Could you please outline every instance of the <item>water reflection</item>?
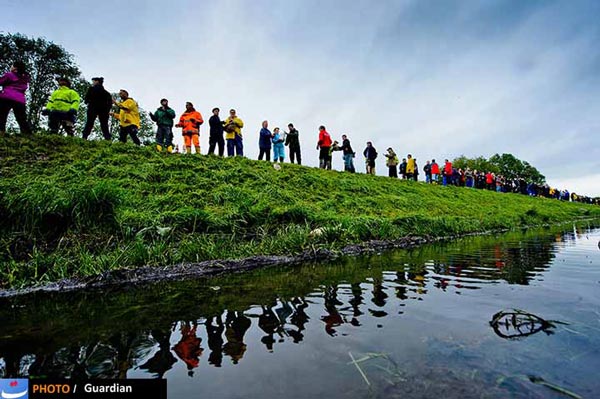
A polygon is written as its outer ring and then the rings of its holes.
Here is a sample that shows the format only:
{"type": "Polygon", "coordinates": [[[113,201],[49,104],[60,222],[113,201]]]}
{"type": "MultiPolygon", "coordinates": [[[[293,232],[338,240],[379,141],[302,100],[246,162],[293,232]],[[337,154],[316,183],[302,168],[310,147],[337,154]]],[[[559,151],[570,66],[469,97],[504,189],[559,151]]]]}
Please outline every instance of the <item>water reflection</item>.
{"type": "MultiPolygon", "coordinates": [[[[353,328],[380,324],[384,319],[403,316],[408,302],[426,300],[431,291],[449,295],[484,289],[488,285],[527,285],[543,277],[559,246],[579,239],[576,231],[558,234],[551,232],[544,234],[515,233],[505,237],[478,237],[458,243],[451,243],[358,259],[347,259],[332,265],[308,266],[296,269],[272,270],[214,280],[222,289],[216,292],[200,282],[187,282],[103,295],[89,293],[70,296],[39,296],[2,301],[0,336],[0,377],[38,376],[59,377],[127,378],[132,371],[161,379],[180,362],[191,378],[204,367],[223,368],[225,357],[233,366],[242,363],[249,346],[262,346],[265,351],[275,353],[282,344],[303,344],[312,322],[328,336],[335,338],[351,334],[353,328]]],[[[499,317],[493,327],[497,334],[511,337],[516,331],[528,335],[538,331],[551,332],[550,326],[540,322],[526,332],[524,315],[495,315],[499,317]]]]}

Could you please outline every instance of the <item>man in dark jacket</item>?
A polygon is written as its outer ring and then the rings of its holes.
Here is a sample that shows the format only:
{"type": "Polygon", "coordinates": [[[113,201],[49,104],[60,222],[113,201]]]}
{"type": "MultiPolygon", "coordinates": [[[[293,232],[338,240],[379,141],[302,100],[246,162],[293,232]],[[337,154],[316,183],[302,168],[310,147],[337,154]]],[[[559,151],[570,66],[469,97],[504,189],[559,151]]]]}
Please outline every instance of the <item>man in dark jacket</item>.
{"type": "Polygon", "coordinates": [[[432,171],[430,162],[429,159],[426,163],[426,164],[423,169],[426,179],[426,183],[431,183],[432,181],[432,171]]]}
{"type": "Polygon", "coordinates": [[[351,173],[355,173],[355,168],[353,162],[354,156],[355,158],[355,153],[352,148],[349,140],[346,135],[342,135],[342,140],[343,140],[341,148],[343,152],[344,163],[344,167],[345,171],[347,171],[351,173]]]}
{"type": "Polygon", "coordinates": [[[407,178],[406,175],[407,161],[405,157],[404,159],[403,157],[402,162],[399,166],[399,171],[402,179],[406,179],[407,178]]]}
{"type": "Polygon", "coordinates": [[[168,100],[163,98],[160,103],[162,105],[153,113],[149,113],[151,119],[157,124],[156,143],[156,148],[158,152],[162,151],[163,147],[166,147],[167,153],[171,153],[173,150],[173,134],[172,129],[173,125],[173,121],[176,116],[175,111],[168,106],[168,100]]]}
{"type": "Polygon", "coordinates": [[[214,154],[215,148],[218,144],[219,152],[219,156],[223,157],[224,153],[224,146],[225,144],[223,136],[224,128],[223,123],[219,117],[220,108],[215,108],[212,110],[213,114],[209,119],[210,132],[209,139],[209,147],[208,154],[214,154]]]}
{"type": "Polygon", "coordinates": [[[270,161],[270,152],[272,145],[272,134],[268,128],[268,121],[262,121],[262,127],[259,134],[259,155],[258,160],[262,160],[263,156],[266,156],[266,161],[270,161]]]}
{"type": "Polygon", "coordinates": [[[289,132],[286,134],[285,145],[290,147],[289,148],[290,162],[293,163],[296,158],[298,165],[301,165],[301,155],[299,137],[299,133],[297,129],[295,129],[293,124],[289,122],[288,126],[289,132]]]}
{"type": "Polygon", "coordinates": [[[375,148],[373,147],[371,141],[367,142],[367,146],[364,151],[363,154],[365,158],[366,166],[366,173],[369,174],[375,174],[375,159],[377,158],[378,154],[375,148]]]}
{"type": "Polygon", "coordinates": [[[112,98],[110,94],[103,86],[103,77],[92,78],[92,85],[88,90],[83,101],[87,104],[87,114],[86,123],[82,133],[82,139],[87,140],[93,128],[96,117],[99,119],[101,129],[104,139],[110,141],[112,138],[109,131],[109,127],[108,123],[110,110],[112,105],[112,98]]]}

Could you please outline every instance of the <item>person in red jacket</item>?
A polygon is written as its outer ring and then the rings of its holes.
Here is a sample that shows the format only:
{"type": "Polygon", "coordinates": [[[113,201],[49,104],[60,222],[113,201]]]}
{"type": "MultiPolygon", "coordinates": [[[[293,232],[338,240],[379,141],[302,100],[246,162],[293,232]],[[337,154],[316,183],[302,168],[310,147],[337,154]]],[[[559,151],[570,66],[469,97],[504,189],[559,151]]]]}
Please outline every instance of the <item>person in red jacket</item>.
{"type": "Polygon", "coordinates": [[[331,137],[326,130],[324,126],[319,126],[319,139],[317,143],[317,149],[320,150],[319,156],[320,164],[320,168],[325,169],[331,170],[331,159],[330,150],[332,143],[331,137]]]}
{"type": "Polygon", "coordinates": [[[432,159],[431,164],[431,182],[437,184],[438,182],[438,177],[440,173],[439,165],[436,163],[435,159],[432,159]]]}
{"type": "Polygon", "coordinates": [[[443,185],[445,186],[449,183],[451,183],[452,179],[453,172],[452,163],[447,159],[446,158],[443,173],[443,185]]]}
{"type": "Polygon", "coordinates": [[[495,177],[493,173],[488,171],[485,175],[487,189],[490,190],[494,190],[495,188],[495,186],[494,181],[495,177]]]}
{"type": "Polygon", "coordinates": [[[178,357],[186,364],[189,376],[193,376],[193,369],[199,367],[199,358],[203,352],[203,348],[200,347],[201,343],[201,339],[196,336],[197,325],[194,322],[191,326],[189,322],[181,322],[180,327],[181,335],[181,339],[173,348],[178,357]]]}
{"type": "Polygon", "coordinates": [[[175,126],[182,128],[182,132],[184,139],[184,143],[187,153],[191,154],[192,143],[195,146],[196,154],[200,154],[199,133],[199,128],[203,121],[202,115],[196,110],[191,102],[186,102],[186,111],[181,115],[179,123],[175,126]]]}

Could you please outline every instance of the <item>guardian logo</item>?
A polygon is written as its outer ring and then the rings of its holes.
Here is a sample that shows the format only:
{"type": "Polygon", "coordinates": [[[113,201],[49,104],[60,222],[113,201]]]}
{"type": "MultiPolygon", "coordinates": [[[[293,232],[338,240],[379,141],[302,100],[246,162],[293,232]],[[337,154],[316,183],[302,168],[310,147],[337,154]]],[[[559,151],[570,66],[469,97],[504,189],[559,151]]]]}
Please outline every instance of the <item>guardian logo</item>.
{"type": "Polygon", "coordinates": [[[0,379],[0,399],[28,399],[28,379],[0,379]]]}

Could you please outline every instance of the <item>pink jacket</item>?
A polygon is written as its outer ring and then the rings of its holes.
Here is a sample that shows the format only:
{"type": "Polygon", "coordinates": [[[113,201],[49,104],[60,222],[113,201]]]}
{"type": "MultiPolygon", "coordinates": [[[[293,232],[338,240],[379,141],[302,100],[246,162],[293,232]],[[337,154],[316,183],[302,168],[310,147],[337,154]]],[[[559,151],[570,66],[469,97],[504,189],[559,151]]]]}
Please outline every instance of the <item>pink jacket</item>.
{"type": "Polygon", "coordinates": [[[12,72],[8,72],[1,77],[0,78],[0,86],[2,86],[2,90],[0,92],[0,99],[10,100],[25,104],[26,100],[25,97],[25,93],[28,87],[29,81],[29,76],[25,74],[20,76],[12,72]]]}

